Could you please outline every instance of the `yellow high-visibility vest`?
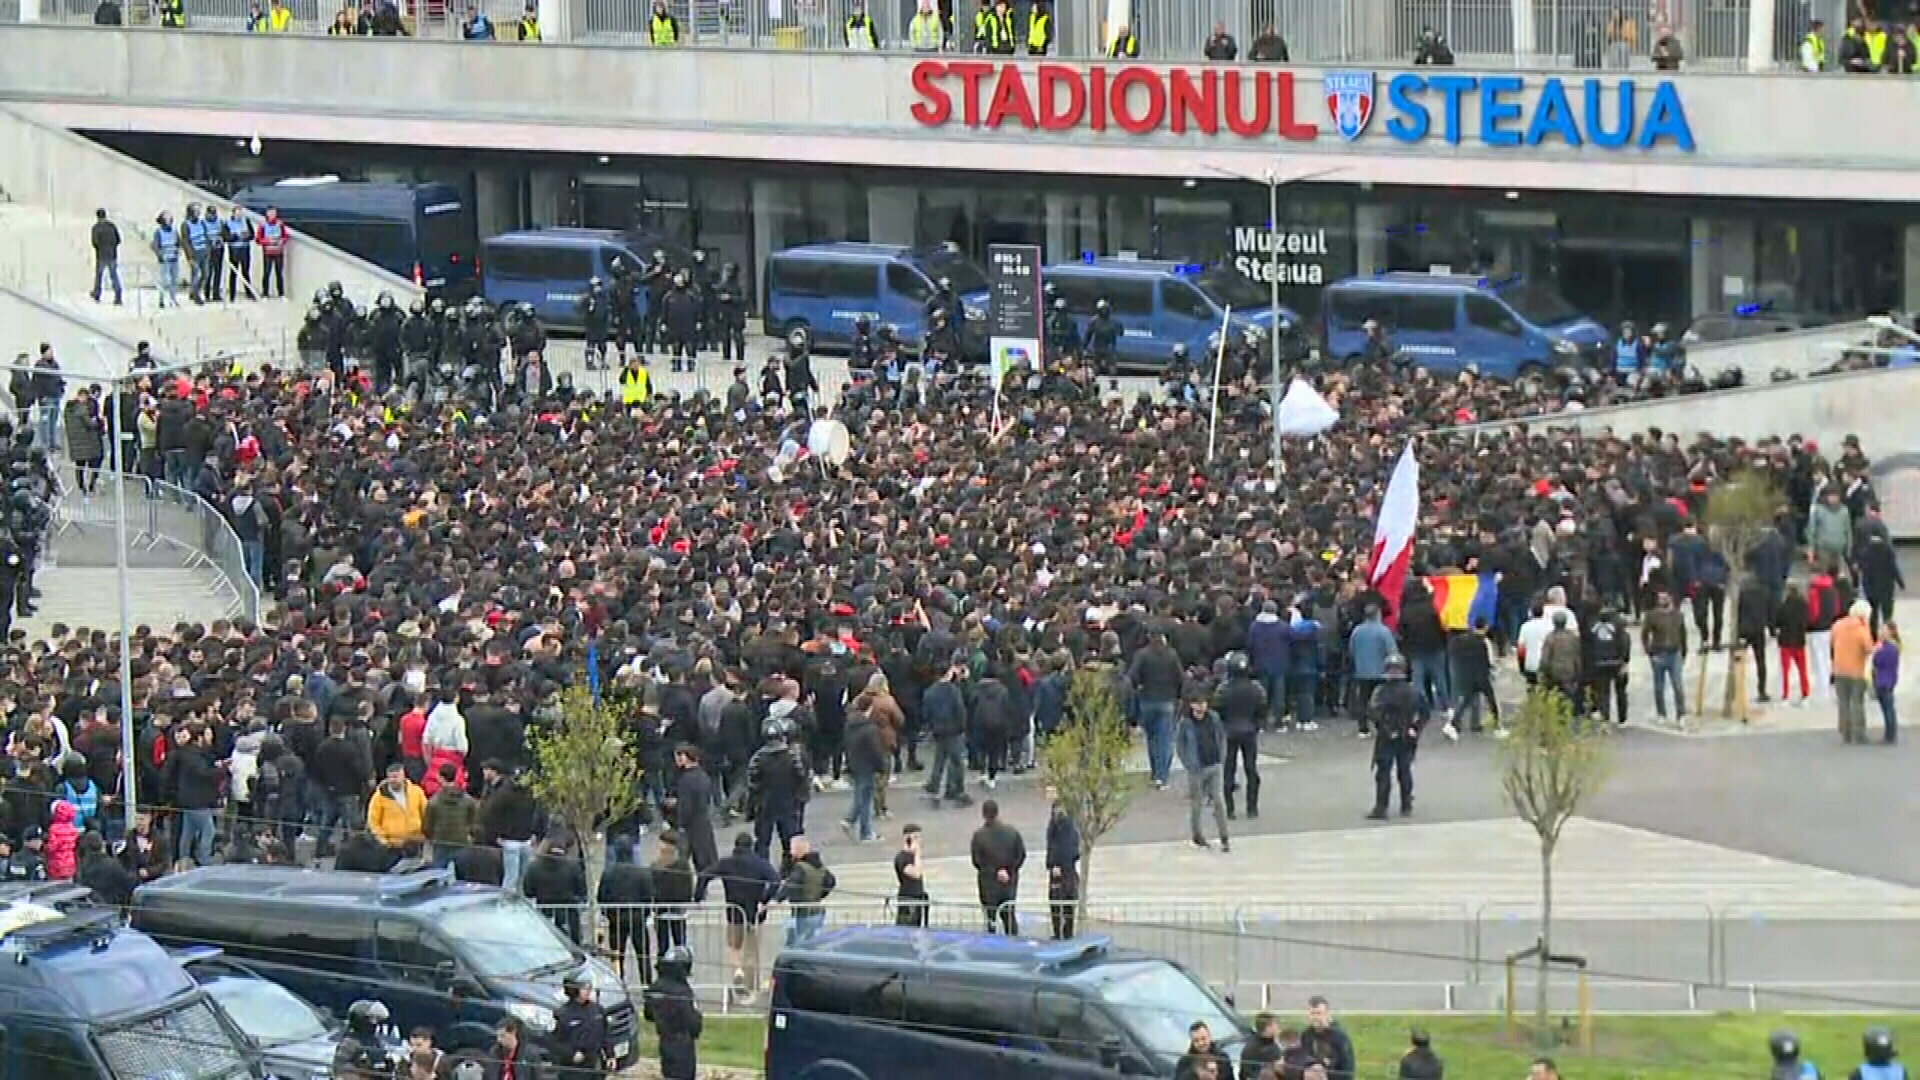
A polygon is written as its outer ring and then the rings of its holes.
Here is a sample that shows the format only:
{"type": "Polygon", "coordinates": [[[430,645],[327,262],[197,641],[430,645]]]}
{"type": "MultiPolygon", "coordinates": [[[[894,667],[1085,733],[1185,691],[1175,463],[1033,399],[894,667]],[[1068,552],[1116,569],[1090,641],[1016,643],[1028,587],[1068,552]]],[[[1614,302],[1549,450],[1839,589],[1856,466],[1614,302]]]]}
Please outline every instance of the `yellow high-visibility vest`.
{"type": "Polygon", "coordinates": [[[1888,42],[1888,38],[1885,32],[1881,30],[1875,29],[1868,32],[1865,39],[1867,45],[1870,65],[1877,70],[1883,66],[1888,42]]]}
{"type": "Polygon", "coordinates": [[[541,40],[541,34],[537,17],[529,15],[522,17],[519,23],[519,40],[537,42],[541,40]]]}
{"type": "Polygon", "coordinates": [[[286,33],[290,31],[293,16],[290,9],[282,7],[271,9],[268,13],[268,23],[270,31],[276,33],[286,33]]]}
{"type": "Polygon", "coordinates": [[[658,13],[650,19],[651,43],[656,46],[669,46],[677,44],[678,36],[678,26],[670,14],[658,13]]]}
{"type": "Polygon", "coordinates": [[[1815,70],[1824,70],[1827,62],[1827,48],[1823,37],[1819,33],[1810,32],[1805,36],[1805,41],[1815,65],[1815,70]]]}
{"type": "Polygon", "coordinates": [[[626,406],[644,405],[650,398],[650,376],[646,368],[635,368],[623,372],[620,378],[622,404],[626,406]]]}
{"type": "Polygon", "coordinates": [[[1051,14],[1038,9],[1034,9],[1029,12],[1027,43],[1030,53],[1044,54],[1050,45],[1051,37],[1051,14]]]}

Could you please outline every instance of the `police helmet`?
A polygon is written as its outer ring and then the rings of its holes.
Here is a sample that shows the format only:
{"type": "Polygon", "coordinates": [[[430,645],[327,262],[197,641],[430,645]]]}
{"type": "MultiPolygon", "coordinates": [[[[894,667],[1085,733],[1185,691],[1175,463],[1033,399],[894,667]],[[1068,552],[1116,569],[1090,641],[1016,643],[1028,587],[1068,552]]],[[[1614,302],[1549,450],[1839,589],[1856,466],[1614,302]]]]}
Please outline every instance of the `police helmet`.
{"type": "Polygon", "coordinates": [[[484,318],[488,311],[486,303],[481,297],[472,297],[466,305],[466,314],[473,318],[484,318]]]}
{"type": "Polygon", "coordinates": [[[797,327],[787,335],[787,343],[789,348],[797,350],[804,349],[809,339],[807,331],[803,328],[797,327]]]}
{"type": "Polygon", "coordinates": [[[1096,311],[1104,315],[1110,311],[1110,303],[1106,298],[1102,297],[1096,301],[1096,311]]]}
{"type": "Polygon", "coordinates": [[[1183,343],[1176,343],[1172,350],[1172,361],[1175,363],[1181,363],[1187,361],[1189,356],[1187,346],[1183,343]]]}
{"type": "Polygon", "coordinates": [[[666,259],[666,255],[663,249],[655,249],[652,253],[652,260],[657,263],[663,263],[666,259]]]}
{"type": "Polygon", "coordinates": [[[625,269],[625,263],[623,257],[616,256],[611,259],[610,266],[611,271],[617,274],[621,272],[625,269]]]}
{"type": "Polygon", "coordinates": [[[891,344],[897,341],[898,330],[892,323],[881,324],[877,332],[878,339],[883,343],[891,344]]]}
{"type": "Polygon", "coordinates": [[[951,277],[943,276],[938,279],[937,284],[938,288],[943,292],[951,291],[952,287],[951,277]]]}
{"type": "Polygon", "coordinates": [[[673,282],[674,286],[682,288],[687,287],[690,281],[690,277],[686,270],[676,271],[673,277],[673,282]]]}
{"type": "Polygon", "coordinates": [[[703,249],[695,249],[692,254],[692,258],[695,263],[704,264],[707,258],[707,252],[703,249]]]}
{"type": "Polygon", "coordinates": [[[596,276],[589,279],[589,289],[597,291],[604,288],[604,281],[600,277],[596,276]]]}
{"type": "Polygon", "coordinates": [[[1800,1044],[1797,1036],[1790,1032],[1778,1031],[1770,1035],[1768,1044],[1770,1053],[1776,1064],[1792,1064],[1800,1057],[1800,1044]]]}
{"type": "Polygon", "coordinates": [[[327,284],[327,293],[330,298],[337,299],[342,298],[344,294],[344,290],[342,284],[336,280],[327,284]]]}
{"type": "Polygon", "coordinates": [[[533,305],[529,302],[522,302],[517,305],[517,309],[523,318],[530,320],[536,318],[536,311],[533,305]]]}
{"type": "Polygon", "coordinates": [[[589,988],[592,984],[589,978],[575,971],[562,978],[562,989],[568,996],[572,996],[581,990],[589,988]]]}
{"type": "Polygon", "coordinates": [[[1881,1026],[1866,1030],[1862,1039],[1863,1052],[1869,1064],[1879,1065],[1889,1063],[1896,1055],[1893,1033],[1888,1029],[1881,1026]]]}
{"type": "Polygon", "coordinates": [[[346,1025],[350,1033],[357,1037],[368,1038],[376,1036],[380,1028],[390,1021],[390,1013],[386,1006],[378,1000],[364,999],[353,1002],[347,1013],[346,1025]]]}
{"type": "Polygon", "coordinates": [[[1409,677],[1409,663],[1404,656],[1396,653],[1391,655],[1386,660],[1383,668],[1386,679],[1404,679],[1409,677]]]}
{"type": "Polygon", "coordinates": [[[1054,310],[1064,313],[1068,310],[1068,306],[1066,298],[1062,297],[1056,297],[1053,301],[1054,310]]]}
{"type": "Polygon", "coordinates": [[[426,301],[420,298],[415,298],[410,304],[409,309],[410,313],[417,316],[424,314],[427,308],[426,301]]]}
{"type": "Polygon", "coordinates": [[[1250,664],[1247,654],[1242,651],[1236,650],[1226,654],[1226,671],[1232,675],[1243,675],[1249,670],[1250,664]]]}
{"type": "Polygon", "coordinates": [[[312,302],[316,305],[321,305],[325,304],[328,298],[327,291],[323,288],[315,290],[312,302]]]}
{"type": "Polygon", "coordinates": [[[856,329],[864,332],[871,330],[871,324],[869,318],[864,315],[860,315],[856,320],[856,329]]]}
{"type": "Polygon", "coordinates": [[[659,965],[662,970],[670,974],[676,974],[683,978],[691,973],[694,963],[694,954],[689,946],[681,944],[672,946],[661,955],[659,965]]]}
{"type": "Polygon", "coordinates": [[[429,306],[430,310],[436,314],[446,311],[446,304],[443,298],[436,297],[432,299],[429,306]]]}
{"type": "Polygon", "coordinates": [[[390,291],[382,291],[377,298],[377,305],[383,309],[389,309],[395,307],[395,299],[390,291]]]}

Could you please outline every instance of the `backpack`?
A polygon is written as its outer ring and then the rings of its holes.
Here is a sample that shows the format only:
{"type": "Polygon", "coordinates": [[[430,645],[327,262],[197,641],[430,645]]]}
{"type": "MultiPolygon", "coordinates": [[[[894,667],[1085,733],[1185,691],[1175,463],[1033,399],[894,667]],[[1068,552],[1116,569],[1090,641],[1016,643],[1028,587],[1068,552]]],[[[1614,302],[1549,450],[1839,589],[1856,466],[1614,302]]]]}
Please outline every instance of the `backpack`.
{"type": "Polygon", "coordinates": [[[278,800],[282,791],[284,780],[282,772],[277,764],[262,761],[258,764],[250,786],[251,801],[258,807],[273,806],[278,800]]]}
{"type": "Polygon", "coordinates": [[[81,831],[85,831],[90,820],[97,816],[99,809],[99,787],[89,782],[84,791],[75,791],[71,781],[62,781],[59,799],[75,807],[75,827],[81,831]]]}

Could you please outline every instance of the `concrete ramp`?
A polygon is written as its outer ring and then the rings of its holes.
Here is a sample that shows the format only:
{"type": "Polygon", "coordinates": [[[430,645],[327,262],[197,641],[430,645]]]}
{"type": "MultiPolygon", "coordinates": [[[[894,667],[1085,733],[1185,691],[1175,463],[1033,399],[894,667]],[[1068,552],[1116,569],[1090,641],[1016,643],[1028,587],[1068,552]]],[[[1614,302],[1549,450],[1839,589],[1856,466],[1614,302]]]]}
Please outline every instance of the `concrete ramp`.
{"type": "Polygon", "coordinates": [[[35,354],[41,343],[50,344],[71,378],[80,379],[124,371],[135,345],[114,328],[0,284],[0,327],[6,327],[7,340],[0,346],[13,349],[0,359],[11,363],[19,353],[35,354]]]}
{"type": "Polygon", "coordinates": [[[1766,382],[1777,369],[1802,377],[1834,364],[1846,347],[1871,343],[1876,332],[1865,320],[1798,331],[1688,347],[1687,354],[1688,366],[1711,378],[1731,369],[1743,370],[1749,383],[1766,382]]]}
{"type": "Polygon", "coordinates": [[[187,359],[248,350],[257,359],[276,359],[288,352],[312,293],[338,280],[357,304],[368,304],[380,291],[391,291],[404,306],[421,291],[410,282],[303,234],[294,234],[287,261],[287,300],[158,311],[152,288],[157,269],[148,244],[156,215],[167,210],[178,222],[188,202],[218,207],[223,217],[230,205],[218,197],[75,134],[34,120],[11,108],[0,106],[0,201],[31,208],[0,213],[0,282],[54,305],[79,310],[118,327],[123,337],[153,341],[158,352],[187,359]],[[130,304],[120,309],[96,307],[90,299],[92,271],[88,233],[97,209],[106,209],[123,233],[120,262],[130,304]]]}

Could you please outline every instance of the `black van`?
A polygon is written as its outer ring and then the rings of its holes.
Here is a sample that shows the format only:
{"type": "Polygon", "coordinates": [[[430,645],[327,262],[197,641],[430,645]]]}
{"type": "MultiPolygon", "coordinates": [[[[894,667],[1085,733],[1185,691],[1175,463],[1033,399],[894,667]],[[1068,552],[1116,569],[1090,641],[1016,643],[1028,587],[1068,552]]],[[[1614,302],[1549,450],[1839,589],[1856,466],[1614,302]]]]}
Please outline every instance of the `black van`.
{"type": "Polygon", "coordinates": [[[1171,961],[1114,946],[1103,936],[1048,943],[1004,936],[888,927],[836,929],[782,952],[775,965],[764,1074],[784,1080],[980,1080],[1171,1075],[1195,1021],[1205,1022],[1229,1056],[1251,1035],[1244,1021],[1202,981],[1171,961]]]}
{"type": "Polygon", "coordinates": [[[75,895],[32,894],[9,886],[0,895],[0,1005],[0,1077],[45,1080],[136,1080],[172,1076],[211,1080],[256,1080],[259,1062],[237,1030],[181,965],[145,935],[121,928],[116,911],[66,906],[87,894],[85,889],[70,890],[75,895]]]}
{"type": "Polygon", "coordinates": [[[636,1011],[618,977],[604,964],[585,955],[522,898],[497,888],[457,882],[449,869],[400,875],[357,874],[274,866],[220,865],[168,876],[135,890],[131,925],[169,945],[210,945],[335,1015],[344,1015],[354,1000],[382,1000],[401,1030],[424,1025],[436,1030],[441,1045],[456,1053],[482,1050],[492,1044],[494,1027],[503,1015],[515,1015],[542,1042],[552,1034],[566,975],[590,978],[607,1016],[607,1051],[623,1068],[637,1059],[636,1011]]]}

